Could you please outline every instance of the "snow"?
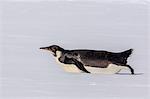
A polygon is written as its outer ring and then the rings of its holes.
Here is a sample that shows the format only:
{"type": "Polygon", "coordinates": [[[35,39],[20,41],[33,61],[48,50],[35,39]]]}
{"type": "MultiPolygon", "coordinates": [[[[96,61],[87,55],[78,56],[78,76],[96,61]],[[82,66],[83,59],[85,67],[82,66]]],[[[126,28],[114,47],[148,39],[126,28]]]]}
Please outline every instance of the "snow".
{"type": "Polygon", "coordinates": [[[82,99],[80,98],[93,99],[148,99],[150,85],[148,81],[149,75],[149,67],[148,59],[149,55],[148,44],[148,7],[149,5],[141,3],[118,3],[114,2],[110,3],[104,2],[89,2],[91,1],[73,2],[62,1],[54,2],[1,2],[3,5],[1,17],[2,17],[2,38],[1,47],[2,53],[1,74],[0,78],[1,86],[1,99],[82,99]],[[121,71],[121,74],[109,75],[87,74],[86,73],[78,74],[64,72],[61,67],[55,61],[52,55],[48,52],[39,50],[40,47],[52,45],[53,44],[57,44],[67,49],[75,49],[80,48],[106,50],[114,52],[118,52],[133,48],[134,52],[129,59],[129,64],[135,69],[136,75],[130,75],[128,71],[121,71]]]}

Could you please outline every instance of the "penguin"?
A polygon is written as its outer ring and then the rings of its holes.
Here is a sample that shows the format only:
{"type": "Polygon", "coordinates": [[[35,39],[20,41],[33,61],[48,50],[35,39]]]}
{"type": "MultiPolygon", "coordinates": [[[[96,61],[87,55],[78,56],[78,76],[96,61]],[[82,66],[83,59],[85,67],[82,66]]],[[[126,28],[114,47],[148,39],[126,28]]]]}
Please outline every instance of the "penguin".
{"type": "Polygon", "coordinates": [[[131,49],[121,52],[118,53],[101,50],[94,50],[84,49],[68,50],[61,47],[57,45],[54,45],[46,47],[42,47],[39,49],[50,51],[53,55],[58,63],[62,65],[63,69],[67,72],[82,73],[90,73],[99,74],[97,73],[106,74],[115,74],[119,72],[123,69],[127,69],[130,70],[131,74],[134,74],[134,70],[131,66],[127,64],[127,60],[128,58],[132,53],[133,49],[131,49]]]}

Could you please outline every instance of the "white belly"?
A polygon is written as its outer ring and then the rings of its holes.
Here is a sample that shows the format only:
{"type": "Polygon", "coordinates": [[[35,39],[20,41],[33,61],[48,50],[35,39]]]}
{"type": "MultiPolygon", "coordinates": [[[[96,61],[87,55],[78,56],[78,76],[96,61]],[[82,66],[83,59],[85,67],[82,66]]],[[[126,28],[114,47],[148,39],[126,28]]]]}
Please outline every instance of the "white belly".
{"type": "Polygon", "coordinates": [[[113,74],[117,73],[122,69],[129,69],[127,67],[123,66],[118,66],[114,64],[108,64],[110,65],[106,68],[102,68],[90,67],[86,67],[85,65],[85,67],[89,72],[94,73],[108,74],[113,74]]]}

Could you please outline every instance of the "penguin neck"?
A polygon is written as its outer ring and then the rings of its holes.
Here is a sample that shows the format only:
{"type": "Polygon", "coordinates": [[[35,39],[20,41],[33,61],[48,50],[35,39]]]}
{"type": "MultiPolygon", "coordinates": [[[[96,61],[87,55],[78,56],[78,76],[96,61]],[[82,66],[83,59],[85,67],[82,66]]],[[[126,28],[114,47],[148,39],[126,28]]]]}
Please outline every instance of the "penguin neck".
{"type": "Polygon", "coordinates": [[[56,51],[56,57],[57,59],[61,57],[63,52],[61,51],[56,51]]]}

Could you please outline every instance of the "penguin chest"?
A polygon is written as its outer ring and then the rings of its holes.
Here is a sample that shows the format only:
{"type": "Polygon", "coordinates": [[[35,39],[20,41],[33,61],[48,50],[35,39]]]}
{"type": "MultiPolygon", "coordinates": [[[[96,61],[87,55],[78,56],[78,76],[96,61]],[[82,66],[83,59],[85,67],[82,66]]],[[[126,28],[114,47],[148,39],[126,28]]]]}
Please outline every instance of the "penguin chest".
{"type": "Polygon", "coordinates": [[[79,73],[82,71],[80,70],[75,66],[77,65],[71,64],[66,64],[62,63],[57,59],[56,58],[56,62],[62,66],[62,67],[66,72],[79,73]]]}
{"type": "Polygon", "coordinates": [[[60,62],[59,59],[61,57],[62,53],[60,51],[56,51],[56,57],[57,55],[56,60],[56,62],[62,66],[62,67],[66,72],[79,73],[82,71],[80,70],[75,66],[77,65],[71,64],[65,64],[60,62]]]}

